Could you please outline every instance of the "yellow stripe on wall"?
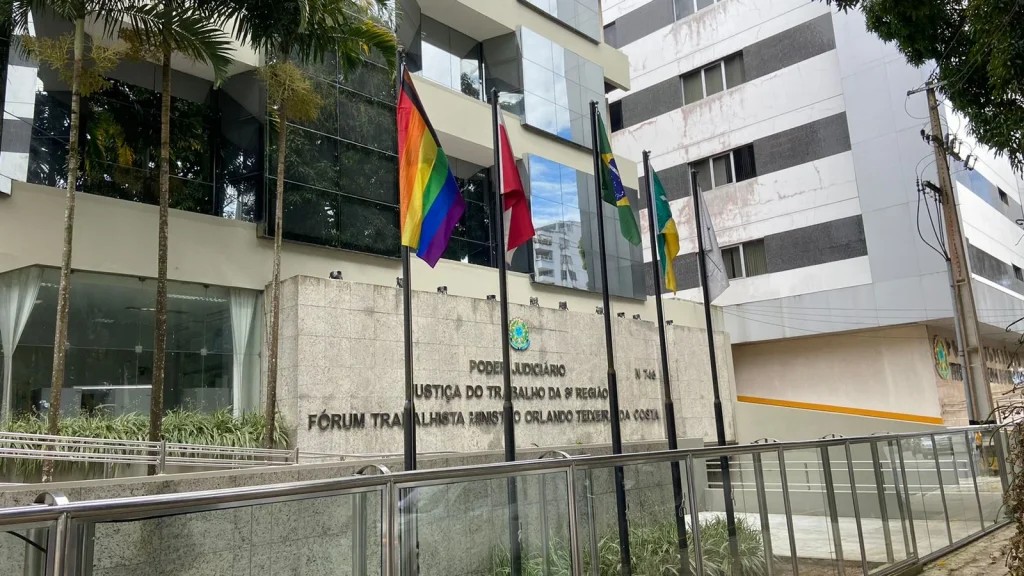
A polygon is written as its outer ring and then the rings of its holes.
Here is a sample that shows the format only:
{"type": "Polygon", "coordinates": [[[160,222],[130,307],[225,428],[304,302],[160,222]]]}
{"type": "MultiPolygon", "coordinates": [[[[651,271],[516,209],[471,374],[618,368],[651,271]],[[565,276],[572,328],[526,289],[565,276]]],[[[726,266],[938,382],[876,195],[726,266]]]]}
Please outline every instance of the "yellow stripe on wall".
{"type": "Polygon", "coordinates": [[[911,422],[935,425],[943,425],[942,418],[909,414],[838,406],[802,402],[744,396],[737,396],[738,402],[817,411],[849,415],[911,422]]]}

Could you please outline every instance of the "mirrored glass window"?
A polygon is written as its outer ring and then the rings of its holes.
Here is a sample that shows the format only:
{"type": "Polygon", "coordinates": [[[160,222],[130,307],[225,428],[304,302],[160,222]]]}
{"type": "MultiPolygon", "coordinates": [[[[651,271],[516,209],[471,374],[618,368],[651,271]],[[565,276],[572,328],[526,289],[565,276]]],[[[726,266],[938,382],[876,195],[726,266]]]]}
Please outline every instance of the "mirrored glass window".
{"type": "MultiPolygon", "coordinates": [[[[590,291],[601,291],[600,272],[598,266],[598,243],[593,176],[542,157],[527,154],[531,211],[536,232],[533,244],[534,282],[590,291]]],[[[631,246],[621,237],[616,211],[606,206],[605,215],[606,248],[610,291],[614,295],[639,298],[644,298],[642,258],[639,248],[631,246]]]]}
{"type": "Polygon", "coordinates": [[[607,115],[604,94],[604,73],[602,68],[527,28],[521,28],[519,34],[522,57],[521,65],[524,112],[524,123],[564,139],[589,148],[592,142],[589,113],[589,102],[598,101],[603,114],[607,115]]]}
{"type": "Polygon", "coordinates": [[[452,89],[463,93],[477,99],[484,99],[481,69],[481,44],[468,36],[426,16],[422,16],[418,57],[409,66],[413,72],[452,89]]]}
{"type": "Polygon", "coordinates": [[[601,41],[600,31],[601,25],[599,0],[519,0],[546,14],[595,41],[601,41]]]}

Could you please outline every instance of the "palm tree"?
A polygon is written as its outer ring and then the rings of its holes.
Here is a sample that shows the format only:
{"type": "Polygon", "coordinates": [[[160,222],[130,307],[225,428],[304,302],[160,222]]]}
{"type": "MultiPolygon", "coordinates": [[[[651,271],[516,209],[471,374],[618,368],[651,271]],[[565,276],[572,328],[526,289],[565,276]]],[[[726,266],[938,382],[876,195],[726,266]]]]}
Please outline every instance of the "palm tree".
{"type": "Polygon", "coordinates": [[[212,10],[210,4],[199,0],[161,0],[141,6],[129,16],[132,28],[121,35],[132,47],[136,55],[149,60],[159,60],[162,73],[159,179],[158,271],[155,319],[154,358],[150,410],[149,440],[153,442],[162,440],[162,429],[166,356],[168,238],[168,217],[170,190],[170,128],[172,56],[176,52],[195,62],[209,64],[213,69],[218,82],[225,77],[230,58],[230,39],[218,24],[218,14],[212,10]]]}
{"type": "Polygon", "coordinates": [[[271,288],[271,317],[268,323],[269,344],[264,446],[272,449],[276,412],[277,365],[279,344],[281,246],[283,223],[283,205],[287,125],[290,120],[305,121],[315,119],[322,102],[308,78],[296,64],[323,62],[326,55],[336,55],[343,70],[350,71],[362,65],[365,58],[375,51],[394,69],[397,55],[397,41],[391,29],[379,17],[389,12],[389,0],[221,0],[229,22],[233,22],[236,39],[263,53],[269,62],[259,72],[267,88],[268,102],[276,114],[277,135],[276,182],[274,224],[274,252],[271,288]]]}
{"type": "MultiPolygon", "coordinates": [[[[99,45],[88,45],[85,30],[86,18],[94,18],[103,23],[106,32],[110,30],[132,9],[127,2],[119,0],[4,0],[0,5],[4,26],[19,34],[27,30],[31,15],[49,13],[74,23],[74,34],[57,38],[35,38],[23,36],[22,43],[26,51],[44,65],[54,69],[71,88],[71,107],[67,175],[66,180],[67,194],[61,268],[53,355],[50,402],[48,413],[48,434],[58,435],[62,390],[65,370],[70,280],[75,209],[75,193],[80,165],[79,148],[80,104],[81,96],[102,88],[106,84],[102,75],[116,65],[118,54],[116,50],[99,45]]],[[[44,460],[42,482],[52,481],[53,460],[44,460]]],[[[6,407],[3,419],[10,419],[11,407],[6,407]]]]}

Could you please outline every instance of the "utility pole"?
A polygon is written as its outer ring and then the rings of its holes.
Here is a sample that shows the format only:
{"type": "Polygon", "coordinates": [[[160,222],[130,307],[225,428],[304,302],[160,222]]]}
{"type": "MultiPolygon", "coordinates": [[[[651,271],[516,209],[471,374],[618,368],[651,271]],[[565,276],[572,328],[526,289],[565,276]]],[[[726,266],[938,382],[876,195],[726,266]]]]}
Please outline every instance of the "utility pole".
{"type": "MultiPolygon", "coordinates": [[[[993,402],[985,367],[977,314],[967,256],[967,244],[963,233],[948,160],[947,140],[943,134],[936,89],[939,85],[930,81],[923,89],[926,91],[931,125],[931,134],[925,134],[925,140],[933,146],[938,174],[940,199],[943,206],[943,219],[948,240],[948,250],[953,282],[954,313],[963,335],[963,351],[966,364],[965,368],[972,398],[968,398],[968,405],[974,409],[969,416],[972,424],[988,422],[993,419],[993,402]]],[[[923,91],[919,89],[908,92],[908,96],[923,91]]]]}

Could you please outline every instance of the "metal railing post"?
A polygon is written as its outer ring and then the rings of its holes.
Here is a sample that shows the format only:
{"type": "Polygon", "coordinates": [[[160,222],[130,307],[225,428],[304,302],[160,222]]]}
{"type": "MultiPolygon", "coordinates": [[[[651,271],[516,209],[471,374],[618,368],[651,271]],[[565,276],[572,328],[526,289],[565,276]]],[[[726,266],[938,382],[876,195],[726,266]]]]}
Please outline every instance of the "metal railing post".
{"type": "Polygon", "coordinates": [[[367,576],[367,532],[366,528],[367,518],[367,504],[365,491],[352,495],[352,510],[351,514],[352,528],[352,567],[351,572],[352,576],[367,576]]]}
{"type": "Polygon", "coordinates": [[[539,474],[539,496],[541,531],[541,542],[543,558],[543,572],[544,576],[549,576],[551,571],[550,566],[550,552],[549,529],[546,501],[546,489],[545,474],[539,474]]]}
{"type": "Polygon", "coordinates": [[[874,477],[878,498],[880,514],[882,524],[887,563],[891,564],[895,561],[885,493],[885,485],[881,467],[878,447],[876,442],[870,442],[870,448],[874,477]]]}
{"type": "Polygon", "coordinates": [[[393,528],[392,517],[395,513],[392,496],[390,483],[380,491],[381,503],[380,511],[381,539],[381,551],[380,556],[381,576],[394,576],[394,569],[392,548],[394,547],[395,532],[393,532],[393,528]]]}
{"type": "Polygon", "coordinates": [[[975,466],[976,462],[973,456],[972,439],[971,432],[964,430],[965,446],[968,451],[967,464],[971,475],[972,483],[975,495],[979,513],[979,521],[983,531],[985,528],[984,515],[977,478],[977,472],[975,466]]]}
{"type": "Polygon", "coordinates": [[[167,452],[167,444],[166,440],[161,440],[159,446],[159,450],[157,466],[157,474],[161,475],[165,473],[166,466],[167,452]]]}
{"type": "MultiPolygon", "coordinates": [[[[906,473],[906,465],[900,440],[891,441],[895,446],[898,457],[899,465],[899,475],[902,480],[903,491],[906,504],[905,508],[907,523],[909,530],[909,539],[908,554],[911,550],[914,558],[919,558],[919,553],[916,536],[916,532],[913,518],[912,505],[906,473]]],[[[901,513],[904,511],[902,505],[900,505],[901,513]]],[[[890,455],[890,460],[892,463],[892,458],[890,455]]],[[[896,472],[894,467],[894,473],[896,472]]]]}
{"type": "Polygon", "coordinates": [[[792,508],[789,489],[788,478],[785,462],[784,449],[778,448],[778,456],[781,487],[789,541],[792,569],[793,576],[798,576],[799,570],[793,522],[792,508]]]}
{"type": "Polygon", "coordinates": [[[24,576],[45,576],[46,572],[47,558],[47,543],[48,537],[46,528],[37,527],[27,530],[24,555],[23,572],[24,576]]]}
{"type": "Polygon", "coordinates": [[[600,576],[600,557],[598,547],[599,546],[597,533],[594,500],[596,497],[594,484],[592,470],[586,469],[585,474],[587,489],[586,497],[588,517],[591,574],[594,576],[600,576]]]}
{"type": "Polygon", "coordinates": [[[1003,491],[1004,495],[1009,489],[1010,485],[1006,462],[1006,447],[1003,442],[1003,436],[1000,429],[996,429],[993,435],[995,440],[997,457],[997,463],[1003,491]]]}
{"type": "Polygon", "coordinates": [[[849,478],[853,509],[857,533],[863,573],[866,575],[870,572],[866,555],[861,514],[859,504],[859,500],[857,492],[857,486],[853,464],[851,443],[847,440],[844,445],[849,478]]]}
{"type": "Polygon", "coordinates": [[[761,529],[768,576],[774,576],[774,559],[767,505],[761,454],[758,451],[752,454],[754,470],[755,487],[757,495],[761,529]]]}
{"type": "Polygon", "coordinates": [[[582,561],[580,552],[580,548],[578,528],[578,510],[576,498],[576,473],[575,464],[571,463],[566,472],[567,478],[567,493],[569,512],[568,526],[570,550],[572,565],[572,572],[573,576],[582,576],[582,561]]]}
{"type": "Polygon", "coordinates": [[[950,520],[945,491],[938,454],[938,449],[937,440],[935,434],[930,434],[933,450],[933,460],[935,465],[940,494],[942,502],[946,528],[949,545],[953,545],[954,541],[952,535],[950,520]]]}
{"type": "Polygon", "coordinates": [[[830,457],[828,451],[828,446],[821,446],[819,450],[823,471],[823,477],[825,484],[827,506],[829,511],[833,536],[836,564],[839,576],[845,576],[845,570],[840,527],[833,480],[830,457]]]}
{"type": "Polygon", "coordinates": [[[695,565],[695,574],[704,574],[703,565],[703,558],[701,542],[701,530],[699,514],[697,507],[697,496],[696,492],[694,468],[693,469],[694,459],[692,454],[687,454],[685,460],[688,497],[692,523],[691,528],[695,565]]]}
{"type": "Polygon", "coordinates": [[[300,450],[298,446],[297,445],[294,449],[293,454],[293,464],[299,464],[300,454],[300,450]]]}

